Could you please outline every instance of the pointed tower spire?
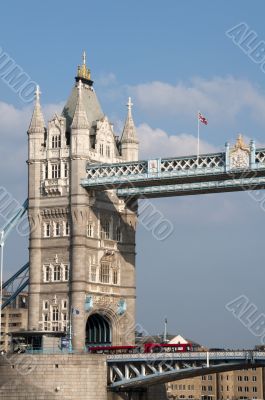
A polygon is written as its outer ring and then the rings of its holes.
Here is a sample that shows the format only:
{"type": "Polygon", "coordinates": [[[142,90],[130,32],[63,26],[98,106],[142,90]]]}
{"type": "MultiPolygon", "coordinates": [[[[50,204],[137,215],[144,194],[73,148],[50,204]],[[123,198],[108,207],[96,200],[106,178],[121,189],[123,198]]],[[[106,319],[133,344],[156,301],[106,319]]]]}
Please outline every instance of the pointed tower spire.
{"type": "Polygon", "coordinates": [[[78,91],[76,109],[74,114],[72,123],[71,128],[74,129],[89,129],[89,125],[86,112],[83,104],[82,97],[83,84],[81,80],[82,79],[79,79],[77,87],[78,91]]]}
{"type": "Polygon", "coordinates": [[[128,112],[127,116],[122,135],[121,139],[121,143],[139,143],[137,137],[136,131],[132,115],[132,108],[133,104],[131,100],[131,96],[130,98],[129,96],[127,105],[128,111],[128,112]]]}
{"type": "Polygon", "coordinates": [[[40,90],[39,85],[36,86],[35,97],[35,105],[32,117],[28,131],[28,133],[43,133],[45,128],[45,124],[43,114],[41,109],[40,100],[40,94],[41,94],[40,90]]]}
{"type": "Polygon", "coordinates": [[[129,97],[127,105],[128,111],[123,131],[121,138],[121,152],[126,161],[134,161],[138,160],[138,148],[139,142],[137,136],[135,127],[132,115],[132,108],[133,104],[131,100],[131,97],[129,97]]]}

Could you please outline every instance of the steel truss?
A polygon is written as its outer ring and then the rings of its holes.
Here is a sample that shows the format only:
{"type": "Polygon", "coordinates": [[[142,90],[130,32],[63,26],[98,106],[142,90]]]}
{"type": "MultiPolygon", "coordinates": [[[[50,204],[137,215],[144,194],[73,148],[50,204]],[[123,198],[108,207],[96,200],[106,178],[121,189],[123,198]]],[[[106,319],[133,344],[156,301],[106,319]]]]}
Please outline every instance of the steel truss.
{"type": "Polygon", "coordinates": [[[152,385],[198,376],[224,371],[265,366],[265,352],[245,351],[225,351],[221,352],[201,352],[179,353],[146,354],[116,355],[108,356],[107,362],[109,369],[109,389],[113,391],[125,391],[138,389],[152,385]]]}

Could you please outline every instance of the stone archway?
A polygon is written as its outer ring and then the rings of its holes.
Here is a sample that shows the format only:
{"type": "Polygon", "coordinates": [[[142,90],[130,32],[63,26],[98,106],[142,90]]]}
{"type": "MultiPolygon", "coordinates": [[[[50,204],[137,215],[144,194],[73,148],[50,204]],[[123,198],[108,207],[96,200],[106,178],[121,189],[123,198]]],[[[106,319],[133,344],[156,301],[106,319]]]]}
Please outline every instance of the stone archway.
{"type": "Polygon", "coordinates": [[[111,324],[108,318],[98,313],[95,313],[88,317],[86,325],[86,345],[111,345],[112,341],[112,329],[111,324]]]}

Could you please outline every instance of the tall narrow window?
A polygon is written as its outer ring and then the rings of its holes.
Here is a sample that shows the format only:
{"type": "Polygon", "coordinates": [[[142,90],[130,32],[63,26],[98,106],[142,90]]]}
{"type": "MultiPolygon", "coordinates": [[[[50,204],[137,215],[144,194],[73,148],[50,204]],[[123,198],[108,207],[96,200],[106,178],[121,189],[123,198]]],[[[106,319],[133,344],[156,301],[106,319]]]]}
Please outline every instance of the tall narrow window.
{"type": "Polygon", "coordinates": [[[51,235],[51,227],[50,223],[46,223],[44,228],[45,232],[44,231],[45,237],[50,237],[51,235]]]}
{"type": "Polygon", "coordinates": [[[55,225],[55,236],[60,236],[60,224],[58,221],[55,225]]]}
{"type": "Polygon", "coordinates": [[[102,221],[101,226],[101,238],[104,239],[110,239],[110,222],[106,219],[102,221]]]}
{"type": "Polygon", "coordinates": [[[106,153],[107,157],[110,157],[110,147],[108,144],[106,147],[106,153]]]}
{"type": "Polygon", "coordinates": [[[69,280],[69,266],[67,265],[65,265],[64,270],[64,280],[67,281],[69,280]]]}
{"type": "Polygon", "coordinates": [[[48,179],[48,164],[46,164],[45,167],[45,179],[48,179]]]}
{"type": "Polygon", "coordinates": [[[102,263],[100,269],[100,282],[105,283],[109,283],[110,279],[110,265],[107,263],[102,263]]]}
{"type": "Polygon", "coordinates": [[[68,176],[68,165],[66,162],[64,165],[64,177],[67,178],[68,176]]]}
{"type": "Polygon", "coordinates": [[[113,269],[113,284],[117,285],[118,283],[118,271],[115,267],[115,269],[113,269]]]}
{"type": "Polygon", "coordinates": [[[117,227],[116,230],[116,238],[117,242],[121,242],[121,231],[120,227],[117,227]]]}
{"type": "Polygon", "coordinates": [[[68,236],[69,236],[70,232],[70,226],[68,220],[65,225],[65,235],[68,236]]]}
{"type": "Polygon", "coordinates": [[[50,267],[48,266],[45,267],[45,272],[44,276],[45,282],[49,282],[50,280],[50,267]]]}
{"type": "Polygon", "coordinates": [[[104,153],[104,148],[103,144],[100,144],[100,155],[102,155],[103,157],[104,153]]]}
{"type": "Polygon", "coordinates": [[[60,178],[60,164],[53,164],[52,167],[52,177],[53,179],[58,178],[60,178]]]}
{"type": "Polygon", "coordinates": [[[96,282],[97,280],[97,267],[94,265],[91,266],[91,271],[90,278],[92,282],[96,282]]]}
{"type": "Polygon", "coordinates": [[[61,270],[60,266],[55,266],[54,269],[53,280],[56,281],[60,281],[61,277],[61,270]]]}
{"type": "Polygon", "coordinates": [[[59,319],[59,311],[58,307],[53,307],[52,318],[53,321],[58,321],[59,319]]]}
{"type": "Polygon", "coordinates": [[[53,136],[52,137],[52,148],[59,148],[61,144],[60,141],[60,135],[55,135],[53,136]]]}
{"type": "Polygon", "coordinates": [[[92,237],[93,235],[93,228],[91,223],[88,223],[87,230],[87,235],[88,237],[92,237]]]}

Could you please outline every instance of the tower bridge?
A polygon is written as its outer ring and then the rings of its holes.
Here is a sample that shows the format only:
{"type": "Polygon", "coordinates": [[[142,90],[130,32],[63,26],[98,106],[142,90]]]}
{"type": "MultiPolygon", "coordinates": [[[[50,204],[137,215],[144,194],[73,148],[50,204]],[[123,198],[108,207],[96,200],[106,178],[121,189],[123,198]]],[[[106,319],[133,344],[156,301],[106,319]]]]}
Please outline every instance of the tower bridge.
{"type": "MultiPolygon", "coordinates": [[[[49,357],[46,361],[57,365],[71,363],[82,366],[91,359],[91,372],[97,362],[105,383],[110,391],[136,390],[156,384],[207,373],[265,365],[265,352],[190,353],[153,355],[139,354],[120,356],[100,356],[84,354],[84,349],[92,345],[124,345],[134,343],[135,311],[135,235],[137,224],[137,199],[261,189],[265,187],[265,148],[256,148],[253,140],[247,145],[240,134],[233,146],[226,144],[223,152],[180,157],[160,158],[138,161],[139,143],[132,115],[132,101],[127,102],[128,111],[121,137],[117,138],[112,125],[104,114],[97,99],[91,76],[84,57],[83,64],[79,66],[73,89],[61,115],[55,114],[46,126],[42,112],[39,87],[36,91],[36,101],[28,132],[28,200],[3,229],[0,244],[3,249],[5,235],[27,208],[30,227],[29,250],[29,261],[4,285],[11,286],[15,279],[20,279],[20,283],[1,307],[8,305],[22,289],[29,285],[29,330],[36,332],[64,332],[70,337],[69,357],[81,354],[87,358],[66,359],[49,357]]],[[[42,361],[36,358],[37,369],[42,375],[42,361]]],[[[98,400],[107,399],[104,393],[98,400]]]]}

